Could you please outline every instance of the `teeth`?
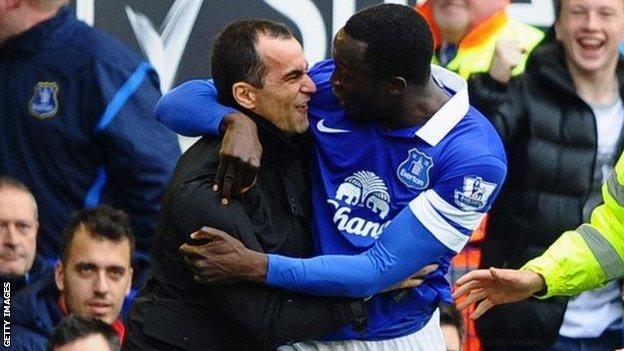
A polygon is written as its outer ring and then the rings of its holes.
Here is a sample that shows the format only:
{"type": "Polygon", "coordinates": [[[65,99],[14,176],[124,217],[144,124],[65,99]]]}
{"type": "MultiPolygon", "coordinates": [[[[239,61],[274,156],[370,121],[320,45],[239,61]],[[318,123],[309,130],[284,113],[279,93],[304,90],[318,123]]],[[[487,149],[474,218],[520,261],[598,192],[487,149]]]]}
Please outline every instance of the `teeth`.
{"type": "Polygon", "coordinates": [[[600,46],[602,42],[600,41],[602,40],[591,38],[587,38],[579,40],[580,43],[585,46],[596,47],[600,46]]]}

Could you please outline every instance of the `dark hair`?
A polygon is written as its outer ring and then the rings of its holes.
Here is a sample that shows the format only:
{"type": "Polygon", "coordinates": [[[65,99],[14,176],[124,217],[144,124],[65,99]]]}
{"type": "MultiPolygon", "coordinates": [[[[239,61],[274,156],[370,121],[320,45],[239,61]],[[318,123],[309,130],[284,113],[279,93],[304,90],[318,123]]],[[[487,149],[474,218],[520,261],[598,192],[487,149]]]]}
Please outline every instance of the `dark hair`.
{"type": "Polygon", "coordinates": [[[353,15],[347,22],[344,28],[345,33],[352,38],[367,44],[364,55],[364,61],[378,78],[386,78],[394,76],[399,76],[405,78],[409,83],[422,86],[428,81],[431,73],[430,65],[433,54],[433,38],[429,26],[423,17],[410,7],[396,4],[382,4],[369,7],[353,15]]]}
{"type": "Polygon", "coordinates": [[[70,221],[65,227],[62,234],[62,254],[61,259],[63,263],[67,262],[70,247],[73,239],[77,231],[83,227],[94,237],[107,239],[115,242],[119,242],[127,238],[130,243],[131,257],[134,251],[134,245],[135,239],[130,226],[130,217],[124,212],[107,205],[101,205],[96,207],[88,209],[83,209],[75,212],[70,221]]]}
{"type": "Polygon", "coordinates": [[[4,175],[0,175],[0,189],[8,188],[11,189],[15,189],[23,192],[29,195],[32,199],[35,209],[35,219],[38,219],[38,209],[36,201],[34,196],[28,187],[23,183],[16,179],[9,176],[4,175]]]}
{"type": "Polygon", "coordinates": [[[98,319],[88,319],[74,315],[64,319],[57,325],[52,335],[48,340],[46,351],[53,351],[57,347],[63,346],[95,334],[99,334],[103,336],[107,343],[111,351],[119,351],[121,347],[118,335],[114,328],[110,325],[98,319]]]}
{"type": "Polygon", "coordinates": [[[232,92],[233,84],[241,81],[246,82],[258,88],[262,88],[265,71],[264,65],[255,48],[259,33],[276,38],[292,38],[293,34],[287,26],[266,20],[256,19],[235,22],[227,26],[216,38],[212,51],[212,74],[217,89],[219,101],[230,105],[236,105],[232,92]]]}
{"type": "Polygon", "coordinates": [[[555,11],[555,22],[559,20],[561,14],[562,6],[562,0],[553,0],[553,4],[555,11]]]}
{"type": "Polygon", "coordinates": [[[460,340],[463,340],[464,333],[464,329],[462,316],[453,304],[439,303],[440,315],[440,325],[449,325],[457,328],[460,340]]]}

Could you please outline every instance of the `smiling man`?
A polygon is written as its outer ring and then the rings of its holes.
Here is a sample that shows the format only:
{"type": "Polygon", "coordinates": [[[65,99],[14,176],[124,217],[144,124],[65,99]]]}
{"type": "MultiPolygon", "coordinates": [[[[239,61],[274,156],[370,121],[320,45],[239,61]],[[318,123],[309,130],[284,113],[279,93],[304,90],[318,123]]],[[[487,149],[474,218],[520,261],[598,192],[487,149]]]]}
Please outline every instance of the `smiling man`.
{"type": "MultiPolygon", "coordinates": [[[[324,61],[311,68],[310,75],[318,87],[309,104],[309,117],[313,142],[307,143],[311,156],[309,177],[313,210],[312,222],[317,258],[301,259],[252,251],[221,231],[230,229],[216,226],[194,234],[211,240],[208,244],[182,247],[187,254],[206,258],[196,260],[194,267],[200,280],[208,282],[238,278],[315,295],[367,297],[368,320],[363,330],[348,325],[319,339],[283,346],[282,350],[444,350],[444,345],[437,304],[450,296],[450,286],[444,277],[451,257],[461,249],[497,195],[506,173],[506,160],[500,139],[489,122],[469,104],[465,81],[445,69],[430,65],[433,53],[433,41],[426,21],[409,7],[393,4],[384,4],[367,8],[352,16],[334,38],[333,61],[324,61]],[[380,293],[385,287],[404,279],[432,261],[440,265],[415,289],[380,293]]],[[[212,132],[208,118],[216,116],[208,84],[193,84],[167,94],[160,103],[168,105],[166,111],[181,111],[174,115],[164,114],[157,108],[156,116],[178,131],[212,132]]],[[[254,139],[255,135],[233,138],[227,126],[223,144],[235,142],[242,145],[254,139]]],[[[243,116],[229,114],[235,119],[243,116]]]]}
{"type": "Polygon", "coordinates": [[[134,237],[131,231],[129,218],[125,213],[107,206],[101,206],[96,208],[78,211],[63,233],[63,251],[61,259],[55,268],[54,274],[49,275],[31,285],[16,296],[13,313],[15,326],[12,343],[13,350],[45,350],[47,340],[52,334],[55,327],[64,316],[75,315],[87,318],[95,318],[112,325],[122,340],[125,332],[124,326],[118,318],[125,296],[129,292],[132,276],[131,259],[134,247],[134,237]]]}

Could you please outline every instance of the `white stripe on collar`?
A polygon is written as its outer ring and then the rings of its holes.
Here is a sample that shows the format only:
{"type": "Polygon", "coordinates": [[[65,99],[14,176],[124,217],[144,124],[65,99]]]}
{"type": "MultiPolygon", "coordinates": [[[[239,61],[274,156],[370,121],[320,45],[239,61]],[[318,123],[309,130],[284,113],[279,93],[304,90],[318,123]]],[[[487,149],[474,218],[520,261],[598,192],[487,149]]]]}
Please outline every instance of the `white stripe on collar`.
{"type": "Polygon", "coordinates": [[[415,134],[417,136],[432,146],[436,146],[457,124],[467,113],[470,107],[468,93],[467,82],[457,74],[439,66],[431,64],[432,76],[435,82],[442,87],[446,87],[455,92],[451,99],[440,108],[415,134]]]}

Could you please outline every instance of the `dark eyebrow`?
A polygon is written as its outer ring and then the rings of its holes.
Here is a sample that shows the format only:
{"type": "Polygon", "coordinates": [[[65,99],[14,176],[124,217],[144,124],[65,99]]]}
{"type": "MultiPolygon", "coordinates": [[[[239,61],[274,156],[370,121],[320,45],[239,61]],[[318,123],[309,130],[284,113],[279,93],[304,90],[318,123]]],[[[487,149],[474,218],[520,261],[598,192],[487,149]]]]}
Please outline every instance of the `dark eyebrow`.
{"type": "Polygon", "coordinates": [[[309,68],[309,64],[306,60],[306,65],[304,70],[296,69],[294,69],[286,73],[284,76],[285,79],[288,79],[300,76],[306,73],[308,73],[307,72],[309,68]]]}
{"type": "Polygon", "coordinates": [[[121,273],[125,273],[126,269],[125,267],[117,265],[112,265],[114,266],[110,266],[106,267],[106,270],[110,272],[121,273]]]}
{"type": "Polygon", "coordinates": [[[295,69],[288,72],[284,75],[284,78],[287,79],[298,77],[304,74],[305,74],[306,71],[298,69],[295,69]]]}
{"type": "Polygon", "coordinates": [[[76,264],[75,267],[79,269],[90,269],[99,268],[95,264],[87,262],[80,262],[76,264]]]}

